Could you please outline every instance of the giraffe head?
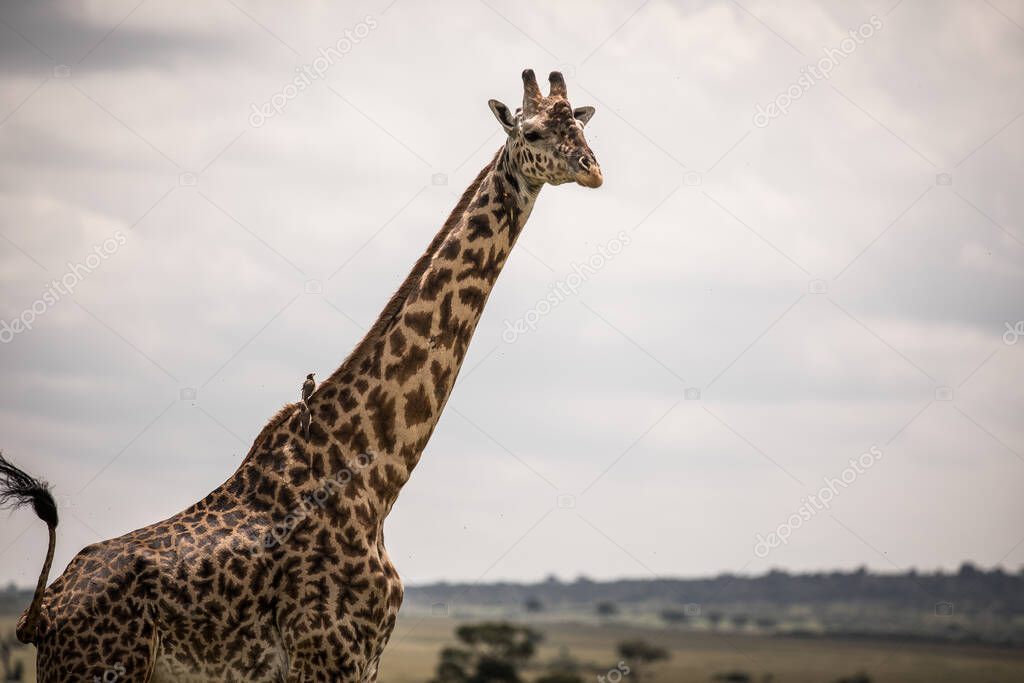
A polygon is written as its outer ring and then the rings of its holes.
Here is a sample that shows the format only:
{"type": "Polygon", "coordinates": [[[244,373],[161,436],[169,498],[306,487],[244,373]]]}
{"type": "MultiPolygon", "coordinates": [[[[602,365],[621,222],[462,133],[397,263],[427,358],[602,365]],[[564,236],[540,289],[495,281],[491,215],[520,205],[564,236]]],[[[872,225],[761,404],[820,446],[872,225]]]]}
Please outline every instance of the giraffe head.
{"type": "Polygon", "coordinates": [[[555,185],[572,182],[591,188],[599,187],[603,181],[601,170],[584,136],[583,129],[596,111],[591,106],[573,108],[568,101],[565,80],[560,72],[552,72],[549,77],[550,89],[548,97],[542,95],[533,71],[527,68],[522,75],[524,86],[523,106],[513,114],[506,105],[496,100],[489,100],[490,108],[509,137],[508,147],[510,160],[527,179],[538,184],[546,183],[555,185]]]}

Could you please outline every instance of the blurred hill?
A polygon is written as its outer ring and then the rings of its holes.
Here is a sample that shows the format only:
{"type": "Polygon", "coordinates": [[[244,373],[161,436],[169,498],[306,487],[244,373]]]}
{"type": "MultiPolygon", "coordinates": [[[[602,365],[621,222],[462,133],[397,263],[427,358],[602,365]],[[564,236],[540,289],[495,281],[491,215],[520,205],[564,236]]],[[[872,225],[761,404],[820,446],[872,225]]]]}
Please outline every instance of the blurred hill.
{"type": "Polygon", "coordinates": [[[426,604],[449,601],[480,605],[520,604],[533,597],[551,605],[584,605],[601,601],[610,601],[624,605],[651,603],[679,604],[712,602],[720,604],[767,603],[782,605],[798,603],[822,603],[842,601],[877,602],[908,608],[946,601],[960,611],[991,611],[1002,614],[1024,614],[1024,571],[1012,574],[998,568],[986,571],[965,563],[957,573],[927,573],[879,574],[863,570],[809,574],[791,574],[776,570],[760,576],[740,576],[724,574],[711,578],[685,579],[632,579],[597,582],[581,577],[572,582],[563,582],[553,577],[543,582],[531,584],[515,583],[462,584],[452,583],[406,586],[406,600],[426,604]]]}
{"type": "Polygon", "coordinates": [[[437,584],[406,586],[405,611],[449,612],[466,616],[528,614],[533,618],[609,621],[696,629],[811,636],[920,638],[1017,646],[1024,645],[1024,571],[1010,574],[1001,568],[984,570],[966,562],[957,572],[872,573],[863,569],[798,575],[776,570],[760,576],[721,575],[711,578],[685,579],[631,579],[598,582],[582,577],[567,583],[552,577],[540,583],[437,584]]]}

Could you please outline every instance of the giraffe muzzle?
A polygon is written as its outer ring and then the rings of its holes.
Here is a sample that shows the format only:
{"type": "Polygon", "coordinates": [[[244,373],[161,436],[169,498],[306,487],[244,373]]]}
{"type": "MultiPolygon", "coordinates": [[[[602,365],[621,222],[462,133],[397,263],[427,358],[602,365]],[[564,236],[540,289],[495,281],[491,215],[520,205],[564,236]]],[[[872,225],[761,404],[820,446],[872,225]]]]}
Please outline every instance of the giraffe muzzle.
{"type": "Polygon", "coordinates": [[[603,183],[603,176],[600,167],[594,158],[588,154],[584,154],[579,157],[575,163],[576,169],[575,182],[582,186],[592,188],[599,188],[603,183]]]}

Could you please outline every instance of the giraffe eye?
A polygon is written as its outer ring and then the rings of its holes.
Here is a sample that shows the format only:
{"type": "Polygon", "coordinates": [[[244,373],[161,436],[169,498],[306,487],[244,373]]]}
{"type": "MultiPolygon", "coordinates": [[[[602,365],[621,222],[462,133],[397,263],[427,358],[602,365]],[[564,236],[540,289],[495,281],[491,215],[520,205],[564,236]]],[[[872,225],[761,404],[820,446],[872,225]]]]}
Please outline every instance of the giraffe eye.
{"type": "Polygon", "coordinates": [[[524,134],[525,140],[529,142],[535,142],[541,139],[543,135],[535,131],[530,131],[524,134]]]}

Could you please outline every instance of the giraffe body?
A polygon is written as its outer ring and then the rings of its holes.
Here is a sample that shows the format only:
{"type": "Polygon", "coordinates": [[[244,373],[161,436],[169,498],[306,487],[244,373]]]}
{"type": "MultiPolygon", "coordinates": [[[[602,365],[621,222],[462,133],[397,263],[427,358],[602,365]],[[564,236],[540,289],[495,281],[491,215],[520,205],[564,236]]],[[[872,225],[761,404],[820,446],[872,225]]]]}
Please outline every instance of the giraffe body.
{"type": "Polygon", "coordinates": [[[477,177],[372,328],[345,361],[302,402],[285,406],[262,430],[237,472],[204,499],[169,519],[83,549],[48,589],[37,591],[38,622],[33,624],[29,608],[19,625],[19,638],[37,644],[39,683],[74,680],[131,682],[212,681],[369,683],[376,680],[379,660],[395,624],[404,589],[383,544],[383,524],[440,419],[489,294],[544,184],[572,182],[591,187],[601,185],[601,172],[581,133],[593,108],[571,109],[560,73],[551,74],[551,96],[542,97],[532,71],[525,71],[523,111],[514,114],[493,99],[490,106],[509,139],[477,177]]]}

